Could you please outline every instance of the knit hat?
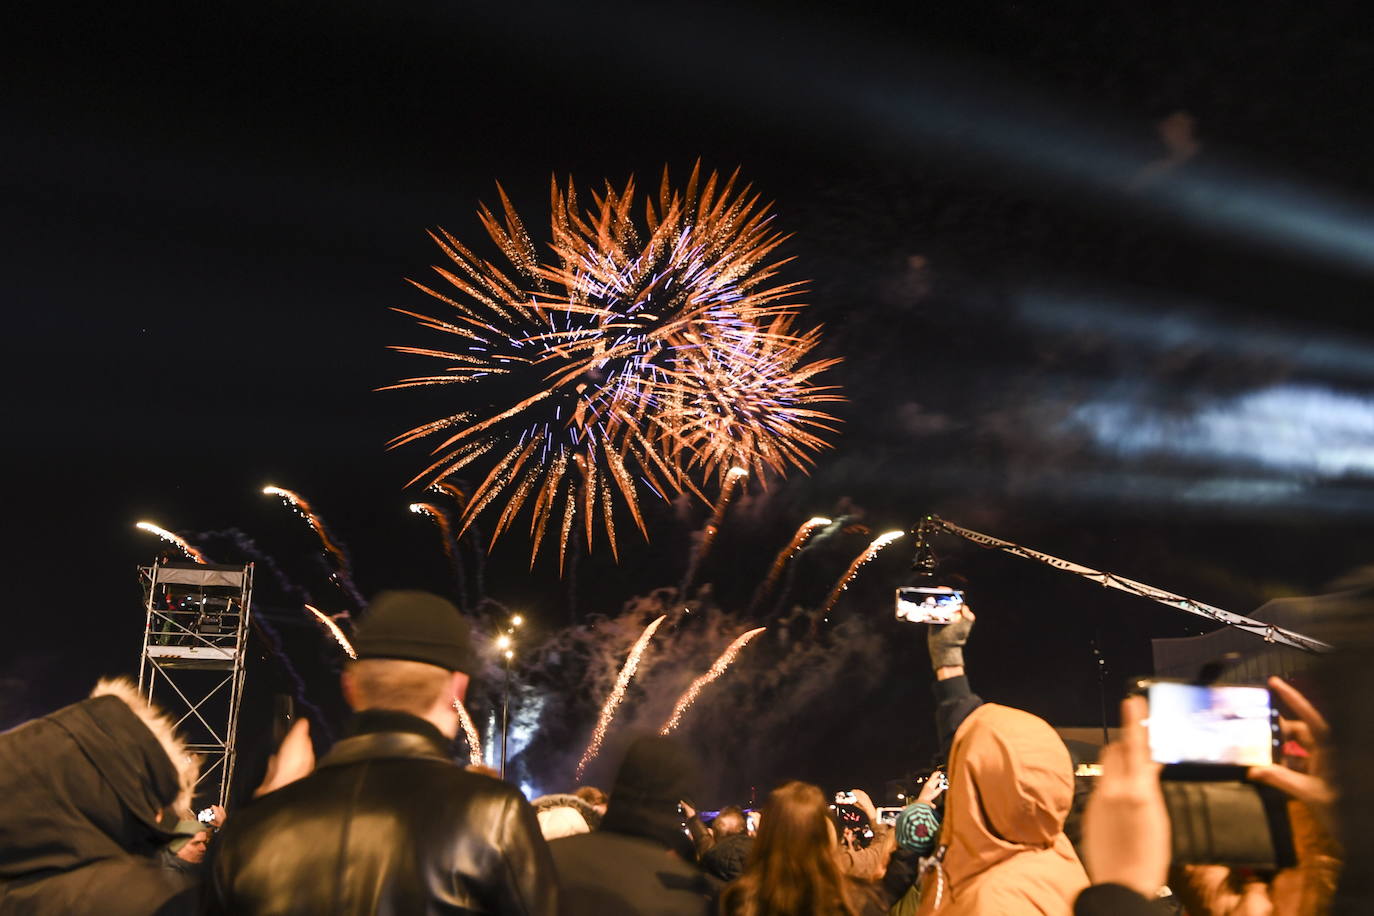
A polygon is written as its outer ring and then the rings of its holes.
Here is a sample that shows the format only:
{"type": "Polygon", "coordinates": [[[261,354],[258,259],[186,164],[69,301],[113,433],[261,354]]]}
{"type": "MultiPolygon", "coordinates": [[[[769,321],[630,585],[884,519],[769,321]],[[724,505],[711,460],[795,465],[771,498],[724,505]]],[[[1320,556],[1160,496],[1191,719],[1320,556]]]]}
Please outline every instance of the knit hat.
{"type": "Polygon", "coordinates": [[[686,843],[689,854],[690,847],[682,830],[683,818],[679,810],[679,802],[692,800],[697,793],[700,770],[698,763],[686,745],[671,737],[648,735],[635,739],[628,750],[617,774],[601,829],[611,832],[648,837],[676,849],[686,843]]]}
{"type": "Polygon", "coordinates": [[[476,672],[477,660],[471,644],[468,623],[452,603],[436,595],[421,591],[387,591],[375,596],[358,628],[353,643],[358,659],[400,659],[431,664],[449,671],[476,672]]]}
{"type": "Polygon", "coordinates": [[[178,852],[196,835],[209,829],[208,827],[197,820],[182,820],[177,822],[174,832],[176,837],[168,845],[169,849],[174,853],[178,852]]]}

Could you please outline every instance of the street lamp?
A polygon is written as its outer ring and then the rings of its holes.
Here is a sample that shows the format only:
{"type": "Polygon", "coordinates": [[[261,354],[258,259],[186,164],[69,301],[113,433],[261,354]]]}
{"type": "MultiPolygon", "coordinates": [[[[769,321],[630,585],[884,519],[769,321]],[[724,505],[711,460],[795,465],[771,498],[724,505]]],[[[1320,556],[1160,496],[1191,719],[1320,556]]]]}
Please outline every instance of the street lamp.
{"type": "Polygon", "coordinates": [[[501,724],[500,764],[499,771],[501,778],[505,778],[506,773],[511,683],[511,668],[514,655],[514,634],[516,629],[524,624],[523,615],[516,614],[511,617],[505,630],[496,637],[495,645],[502,653],[504,669],[504,683],[501,724]]]}

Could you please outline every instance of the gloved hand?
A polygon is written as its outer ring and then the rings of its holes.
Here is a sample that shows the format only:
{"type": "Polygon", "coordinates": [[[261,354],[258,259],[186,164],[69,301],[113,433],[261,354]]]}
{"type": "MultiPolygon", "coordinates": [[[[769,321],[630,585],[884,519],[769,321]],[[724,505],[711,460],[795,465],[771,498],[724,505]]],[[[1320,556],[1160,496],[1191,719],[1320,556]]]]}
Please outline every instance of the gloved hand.
{"type": "Polygon", "coordinates": [[[967,641],[973,625],[974,616],[971,610],[965,605],[950,624],[929,625],[927,639],[929,652],[933,670],[945,667],[960,667],[964,666],[963,647],[967,641]]]}

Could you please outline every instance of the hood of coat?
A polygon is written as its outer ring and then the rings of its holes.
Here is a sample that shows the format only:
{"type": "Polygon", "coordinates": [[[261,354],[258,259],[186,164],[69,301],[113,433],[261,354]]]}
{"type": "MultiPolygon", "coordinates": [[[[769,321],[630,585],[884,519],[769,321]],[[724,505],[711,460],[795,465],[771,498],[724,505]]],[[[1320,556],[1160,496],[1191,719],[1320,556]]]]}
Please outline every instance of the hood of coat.
{"type": "Polygon", "coordinates": [[[1072,762],[1064,742],[1047,722],[1025,711],[987,703],[970,714],[957,730],[950,753],[950,785],[941,840],[949,848],[943,864],[953,887],[1024,851],[1051,849],[1063,835],[1063,825],[1071,807],[1074,789],[1072,762]]]}
{"type": "Polygon", "coordinates": [[[166,746],[123,697],[107,691],[0,734],[0,797],[5,799],[6,817],[0,820],[0,881],[67,871],[98,860],[129,854],[151,854],[173,836],[158,825],[162,811],[181,797],[192,769],[183,750],[179,751],[181,768],[174,764],[166,746]]]}

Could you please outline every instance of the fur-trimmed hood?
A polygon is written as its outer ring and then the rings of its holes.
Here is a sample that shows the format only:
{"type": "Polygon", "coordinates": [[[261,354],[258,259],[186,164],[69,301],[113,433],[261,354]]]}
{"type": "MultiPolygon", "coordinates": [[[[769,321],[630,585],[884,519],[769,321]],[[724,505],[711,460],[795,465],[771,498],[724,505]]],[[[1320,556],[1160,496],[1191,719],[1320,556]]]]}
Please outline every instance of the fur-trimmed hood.
{"type": "Polygon", "coordinates": [[[15,889],[86,869],[98,863],[150,855],[172,838],[158,822],[165,807],[188,802],[196,768],[165,716],[141,699],[128,680],[102,681],[90,698],[0,734],[0,792],[5,811],[0,830],[0,896],[15,889]]]}
{"type": "Polygon", "coordinates": [[[179,819],[187,819],[192,816],[191,806],[200,768],[200,760],[187,747],[180,735],[176,733],[172,719],[142,696],[133,682],[126,678],[105,678],[99,680],[91,693],[90,697],[113,696],[121,700],[147,728],[160,745],[177,772],[178,792],[172,804],[179,819]]]}

